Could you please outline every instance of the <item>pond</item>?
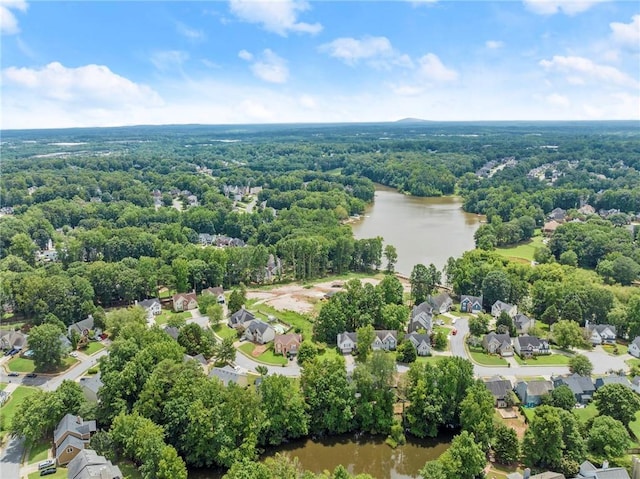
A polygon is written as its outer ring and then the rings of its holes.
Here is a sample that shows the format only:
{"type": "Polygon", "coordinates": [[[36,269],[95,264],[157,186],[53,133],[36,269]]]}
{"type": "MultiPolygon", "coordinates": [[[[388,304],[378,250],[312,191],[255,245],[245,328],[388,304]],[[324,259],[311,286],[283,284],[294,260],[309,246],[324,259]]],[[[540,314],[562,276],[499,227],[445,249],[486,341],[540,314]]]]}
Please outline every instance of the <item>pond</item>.
{"type": "Polygon", "coordinates": [[[396,271],[405,275],[410,275],[414,265],[420,263],[427,265],[432,263],[441,271],[449,257],[460,257],[464,252],[475,248],[474,235],[480,224],[481,216],[464,212],[462,208],[462,200],[458,197],[419,198],[402,194],[392,188],[376,185],[375,201],[366,211],[363,217],[352,224],[354,235],[357,239],[382,236],[387,244],[395,245],[398,255],[396,271]]]}

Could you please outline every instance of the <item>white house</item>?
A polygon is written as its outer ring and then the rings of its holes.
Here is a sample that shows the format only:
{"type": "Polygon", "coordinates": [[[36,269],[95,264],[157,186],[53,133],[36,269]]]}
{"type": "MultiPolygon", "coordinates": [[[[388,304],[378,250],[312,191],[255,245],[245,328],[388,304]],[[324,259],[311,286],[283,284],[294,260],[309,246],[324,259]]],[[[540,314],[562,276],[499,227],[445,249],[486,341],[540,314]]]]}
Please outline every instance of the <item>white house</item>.
{"type": "Polygon", "coordinates": [[[147,321],[151,321],[156,316],[162,314],[162,309],[161,304],[158,298],[153,298],[151,299],[147,299],[139,302],[137,300],[135,304],[145,309],[147,321]]]}
{"type": "Polygon", "coordinates": [[[244,337],[248,340],[260,344],[265,344],[269,342],[274,340],[275,336],[275,329],[268,324],[261,320],[256,319],[247,324],[244,333],[244,337]]]}
{"type": "Polygon", "coordinates": [[[431,351],[431,347],[430,336],[427,334],[412,333],[405,335],[405,340],[410,341],[416,350],[417,356],[428,356],[431,351]]]}
{"type": "Polygon", "coordinates": [[[492,305],[491,313],[493,317],[498,318],[503,311],[506,312],[512,319],[517,313],[517,306],[515,305],[509,304],[499,300],[492,305]]]}
{"type": "Polygon", "coordinates": [[[616,327],[611,325],[606,324],[594,325],[589,325],[588,322],[585,326],[590,334],[590,340],[593,345],[608,344],[615,344],[616,340],[616,327]]]}
{"type": "Polygon", "coordinates": [[[357,345],[357,337],[356,333],[345,332],[337,335],[337,346],[340,351],[344,354],[348,354],[352,353],[355,349],[357,345]]]}
{"type": "Polygon", "coordinates": [[[389,330],[376,330],[374,339],[371,346],[373,351],[379,350],[383,350],[388,351],[395,350],[397,346],[397,332],[389,330]]]}
{"type": "Polygon", "coordinates": [[[523,335],[525,336],[520,336],[514,339],[513,344],[515,352],[522,357],[530,357],[538,355],[550,354],[549,343],[544,339],[533,336],[523,335]]]}

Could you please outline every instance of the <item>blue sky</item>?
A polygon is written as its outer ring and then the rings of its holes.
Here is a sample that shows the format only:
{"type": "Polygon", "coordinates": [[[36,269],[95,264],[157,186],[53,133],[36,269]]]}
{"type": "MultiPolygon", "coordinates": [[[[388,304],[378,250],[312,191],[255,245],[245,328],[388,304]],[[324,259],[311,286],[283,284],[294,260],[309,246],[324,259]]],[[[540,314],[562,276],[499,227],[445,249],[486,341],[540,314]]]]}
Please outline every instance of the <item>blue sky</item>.
{"type": "Polygon", "coordinates": [[[2,128],[34,128],[191,123],[223,124],[238,123],[392,121],[407,117],[446,121],[473,120],[559,120],[640,119],[640,3],[636,1],[576,0],[450,1],[369,1],[237,0],[208,2],[128,1],[94,1],[76,2],[0,0],[2,128]]]}

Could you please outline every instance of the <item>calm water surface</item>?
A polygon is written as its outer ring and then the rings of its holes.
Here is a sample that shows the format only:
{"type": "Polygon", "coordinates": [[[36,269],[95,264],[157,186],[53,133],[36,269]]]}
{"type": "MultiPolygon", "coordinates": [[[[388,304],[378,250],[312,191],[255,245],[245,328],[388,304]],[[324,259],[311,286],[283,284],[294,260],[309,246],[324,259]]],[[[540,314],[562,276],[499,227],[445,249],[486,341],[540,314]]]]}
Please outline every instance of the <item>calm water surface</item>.
{"type": "MultiPolygon", "coordinates": [[[[357,438],[352,435],[324,439],[296,441],[269,451],[264,457],[272,456],[279,452],[299,459],[302,468],[319,474],[325,470],[333,470],[340,464],[346,467],[351,474],[367,473],[378,479],[412,479],[418,477],[419,471],[427,461],[436,459],[449,447],[452,437],[446,436],[431,440],[414,440],[394,450],[384,443],[384,438],[364,436],[357,438]]],[[[189,472],[189,479],[218,479],[223,476],[220,472],[204,470],[195,470],[189,472]]]]}
{"type": "Polygon", "coordinates": [[[409,275],[415,264],[421,263],[427,265],[432,263],[441,270],[450,256],[459,257],[466,251],[475,248],[473,236],[480,224],[480,217],[474,214],[465,213],[462,209],[462,200],[457,197],[421,198],[404,195],[393,189],[377,185],[374,204],[367,209],[364,218],[352,224],[354,235],[357,239],[382,236],[386,243],[396,247],[398,254],[396,269],[399,273],[409,275]]]}

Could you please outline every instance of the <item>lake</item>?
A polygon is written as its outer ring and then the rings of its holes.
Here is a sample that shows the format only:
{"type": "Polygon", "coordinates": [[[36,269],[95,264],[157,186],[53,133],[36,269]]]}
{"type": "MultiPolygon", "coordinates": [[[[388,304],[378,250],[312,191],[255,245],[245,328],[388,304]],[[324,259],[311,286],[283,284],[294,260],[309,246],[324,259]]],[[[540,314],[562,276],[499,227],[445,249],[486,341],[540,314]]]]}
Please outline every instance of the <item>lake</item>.
{"type": "MultiPolygon", "coordinates": [[[[356,239],[382,236],[387,244],[394,245],[399,256],[395,271],[409,276],[415,264],[421,263],[428,266],[431,262],[441,271],[449,257],[460,257],[464,252],[475,248],[474,235],[480,224],[480,216],[462,211],[462,200],[458,197],[421,198],[405,195],[392,188],[376,185],[375,201],[366,211],[362,218],[351,224],[356,239]]],[[[383,257],[383,269],[386,264],[383,257]]]]}
{"type": "MultiPolygon", "coordinates": [[[[280,453],[298,458],[302,467],[315,473],[320,473],[327,469],[333,471],[340,463],[347,468],[351,474],[367,473],[378,479],[412,479],[418,477],[419,471],[427,461],[436,459],[449,447],[452,436],[442,434],[440,438],[421,440],[414,438],[403,446],[393,449],[384,443],[384,437],[361,436],[347,435],[313,440],[307,439],[293,442],[274,448],[265,454],[264,458],[280,453]]],[[[208,470],[190,470],[188,479],[217,479],[222,477],[222,473],[208,470]]]]}

